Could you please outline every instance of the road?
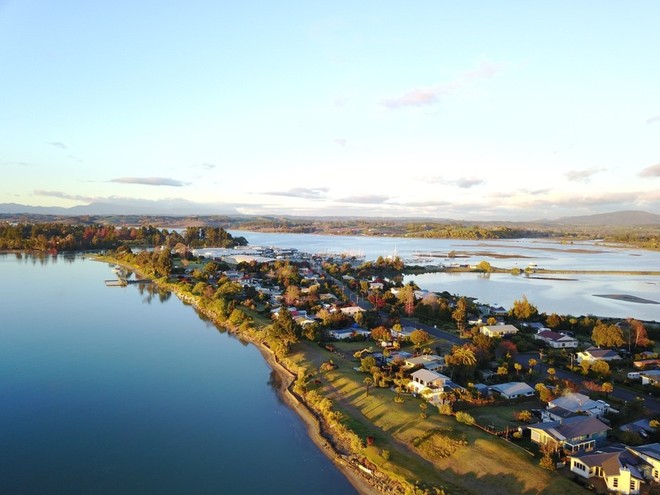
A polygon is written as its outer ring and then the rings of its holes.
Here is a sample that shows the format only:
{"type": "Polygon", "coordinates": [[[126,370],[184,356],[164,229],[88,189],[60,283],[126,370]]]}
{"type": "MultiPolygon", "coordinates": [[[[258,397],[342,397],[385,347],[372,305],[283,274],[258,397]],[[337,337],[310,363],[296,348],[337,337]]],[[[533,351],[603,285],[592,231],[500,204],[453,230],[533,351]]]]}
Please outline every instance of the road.
{"type": "MultiPolygon", "coordinates": [[[[615,385],[613,391],[610,395],[615,398],[626,402],[636,400],[643,397],[645,407],[655,414],[660,413],[660,401],[654,397],[648,396],[644,396],[633,390],[623,387],[619,385],[615,385]]],[[[585,376],[581,374],[572,372],[563,368],[555,367],[555,376],[561,379],[567,379],[579,384],[585,380],[585,376]]],[[[536,359],[540,364],[542,361],[539,352],[529,352],[527,353],[521,353],[516,356],[515,361],[527,367],[530,358],[536,359]]],[[[543,362],[541,369],[541,376],[546,377],[549,366],[543,362]]]]}

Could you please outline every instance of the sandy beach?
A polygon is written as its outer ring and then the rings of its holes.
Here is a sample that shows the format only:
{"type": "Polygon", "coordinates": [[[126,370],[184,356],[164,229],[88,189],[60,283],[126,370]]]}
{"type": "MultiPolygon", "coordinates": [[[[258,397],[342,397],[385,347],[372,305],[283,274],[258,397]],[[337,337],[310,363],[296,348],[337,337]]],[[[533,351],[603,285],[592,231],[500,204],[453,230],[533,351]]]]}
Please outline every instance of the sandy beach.
{"type": "Polygon", "coordinates": [[[356,468],[348,464],[321,433],[321,427],[318,420],[310,411],[290,390],[295,378],[292,373],[277,361],[273,353],[266,347],[255,344],[270,367],[280,378],[278,392],[287,405],[296,412],[306,425],[309,437],[319,448],[340,470],[361,495],[376,495],[381,492],[368,481],[365,476],[356,468]]]}

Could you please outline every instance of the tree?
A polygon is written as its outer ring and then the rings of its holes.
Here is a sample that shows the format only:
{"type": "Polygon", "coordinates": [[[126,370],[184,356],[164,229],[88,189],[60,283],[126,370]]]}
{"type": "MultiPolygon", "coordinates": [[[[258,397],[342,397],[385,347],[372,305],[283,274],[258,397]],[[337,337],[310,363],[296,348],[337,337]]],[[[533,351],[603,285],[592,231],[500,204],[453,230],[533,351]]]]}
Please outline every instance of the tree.
{"type": "Polygon", "coordinates": [[[397,295],[398,300],[403,303],[405,313],[409,316],[413,315],[415,304],[415,296],[414,294],[415,290],[415,286],[409,284],[400,289],[397,295]]]}
{"type": "Polygon", "coordinates": [[[552,392],[542,383],[538,383],[535,387],[536,393],[537,391],[539,395],[539,399],[543,402],[547,403],[549,402],[554,398],[552,392]]]}
{"type": "Polygon", "coordinates": [[[601,377],[610,375],[610,368],[609,364],[605,361],[601,360],[595,360],[591,366],[591,370],[599,376],[601,377]]]}
{"type": "Polygon", "coordinates": [[[528,360],[529,370],[530,374],[533,373],[534,368],[537,364],[537,360],[533,358],[531,358],[528,360]]]}
{"type": "Polygon", "coordinates": [[[644,325],[641,321],[637,320],[630,318],[632,319],[628,319],[629,329],[629,342],[630,346],[636,349],[639,348],[644,348],[653,345],[653,341],[649,339],[644,325]]]}
{"type": "Polygon", "coordinates": [[[610,382],[606,382],[602,384],[601,389],[602,392],[605,393],[605,398],[607,399],[610,393],[612,393],[614,389],[613,384],[610,382]]]}
{"type": "Polygon", "coordinates": [[[618,347],[624,344],[625,342],[621,328],[614,324],[608,325],[599,321],[594,328],[592,332],[592,340],[597,346],[610,347],[618,347]]]}
{"type": "Polygon", "coordinates": [[[376,366],[376,359],[372,356],[368,356],[366,357],[361,359],[361,361],[360,370],[364,372],[371,372],[372,368],[376,366]]]}
{"type": "Polygon", "coordinates": [[[556,369],[551,367],[547,369],[548,378],[552,381],[555,381],[556,379],[556,369]]]}
{"type": "Polygon", "coordinates": [[[292,285],[287,286],[284,296],[284,300],[287,305],[292,305],[296,303],[300,296],[300,288],[296,285],[292,285]]]}
{"type": "Polygon", "coordinates": [[[514,317],[519,320],[527,320],[537,315],[538,313],[538,309],[528,301],[526,296],[524,294],[521,300],[515,300],[511,309],[510,314],[514,317]]]}
{"type": "Polygon", "coordinates": [[[468,305],[466,297],[461,297],[457,302],[454,310],[452,313],[452,318],[455,321],[460,334],[462,334],[464,330],[465,325],[465,321],[467,317],[467,313],[468,305]]]}
{"type": "Polygon", "coordinates": [[[490,273],[492,270],[491,264],[486,261],[482,261],[477,265],[476,269],[479,271],[486,273],[490,273]]]}
{"type": "Polygon", "coordinates": [[[417,330],[412,331],[410,337],[411,342],[416,346],[421,346],[425,344],[431,340],[429,333],[425,331],[420,329],[415,329],[417,330]]]}
{"type": "Polygon", "coordinates": [[[379,326],[371,329],[371,337],[375,342],[382,341],[388,341],[392,338],[390,330],[383,326],[379,326]]]}
{"type": "Polygon", "coordinates": [[[519,363],[514,363],[514,368],[516,372],[516,375],[519,375],[522,369],[522,365],[519,363]]]}
{"type": "Polygon", "coordinates": [[[427,417],[427,413],[426,413],[428,406],[429,405],[425,402],[421,402],[423,403],[420,403],[420,407],[421,411],[420,416],[423,420],[424,419],[427,417]]]}

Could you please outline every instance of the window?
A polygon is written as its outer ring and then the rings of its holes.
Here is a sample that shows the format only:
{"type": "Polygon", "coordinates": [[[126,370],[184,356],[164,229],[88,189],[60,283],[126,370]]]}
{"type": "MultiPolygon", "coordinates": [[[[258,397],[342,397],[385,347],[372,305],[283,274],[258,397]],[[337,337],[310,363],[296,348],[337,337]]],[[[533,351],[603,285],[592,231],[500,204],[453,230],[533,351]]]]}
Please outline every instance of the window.
{"type": "Polygon", "coordinates": [[[631,480],[630,485],[630,490],[632,491],[636,490],[636,484],[635,480],[631,480]]]}
{"type": "Polygon", "coordinates": [[[618,478],[614,477],[612,481],[612,485],[614,488],[618,488],[618,478]]]}

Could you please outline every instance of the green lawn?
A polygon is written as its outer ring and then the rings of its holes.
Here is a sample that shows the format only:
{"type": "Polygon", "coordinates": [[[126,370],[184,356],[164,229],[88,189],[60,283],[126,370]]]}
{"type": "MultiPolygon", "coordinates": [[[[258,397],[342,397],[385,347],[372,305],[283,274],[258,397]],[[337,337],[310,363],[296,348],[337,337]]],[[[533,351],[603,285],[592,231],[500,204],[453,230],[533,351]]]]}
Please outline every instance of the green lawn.
{"type": "MultiPolygon", "coordinates": [[[[320,391],[332,398],[336,409],[343,413],[345,423],[362,437],[372,436],[375,440],[374,445],[366,450],[365,454],[384,469],[410,480],[421,480],[439,486],[446,486],[448,493],[479,493],[517,495],[539,494],[558,495],[585,494],[585,490],[573,482],[539,467],[538,461],[523,450],[500,439],[487,434],[476,428],[459,423],[453,417],[443,416],[431,406],[427,409],[428,419],[420,418],[420,399],[406,394],[404,404],[394,403],[395,391],[372,387],[367,397],[363,380],[367,375],[353,369],[360,364],[352,357],[354,351],[367,347],[370,343],[340,343],[336,345],[342,356],[312,344],[299,344],[290,359],[307,368],[321,383],[316,385],[320,391]],[[318,372],[320,364],[330,359],[339,367],[332,372],[318,372]],[[383,450],[390,451],[390,459],[386,461],[382,454],[383,450]],[[443,456],[436,453],[451,451],[451,455],[443,456]],[[456,439],[467,441],[467,445],[461,445],[456,439]]],[[[469,412],[481,420],[505,422],[517,406],[499,406],[490,411],[485,408],[469,412]]]]}

